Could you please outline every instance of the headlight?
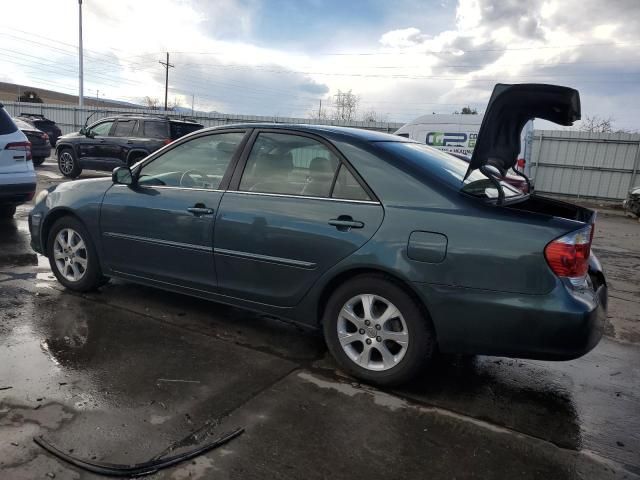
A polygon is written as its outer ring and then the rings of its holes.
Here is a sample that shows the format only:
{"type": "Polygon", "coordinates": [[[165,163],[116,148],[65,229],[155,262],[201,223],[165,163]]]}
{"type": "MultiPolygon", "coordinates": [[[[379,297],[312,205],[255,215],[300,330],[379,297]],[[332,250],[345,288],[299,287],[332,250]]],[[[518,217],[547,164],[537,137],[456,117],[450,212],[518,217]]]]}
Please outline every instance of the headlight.
{"type": "Polygon", "coordinates": [[[37,195],[35,199],[35,203],[36,205],[44,201],[47,197],[49,193],[47,189],[40,191],[37,195]]]}

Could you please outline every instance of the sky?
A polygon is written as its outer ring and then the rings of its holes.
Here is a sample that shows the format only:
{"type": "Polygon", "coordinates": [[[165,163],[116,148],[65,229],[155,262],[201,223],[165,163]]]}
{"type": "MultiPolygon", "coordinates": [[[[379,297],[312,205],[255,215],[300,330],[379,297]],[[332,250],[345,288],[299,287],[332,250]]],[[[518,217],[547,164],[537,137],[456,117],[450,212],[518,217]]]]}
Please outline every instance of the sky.
{"type": "MultiPolygon", "coordinates": [[[[242,114],[308,117],[317,114],[320,102],[329,109],[337,91],[351,91],[359,97],[359,115],[374,114],[379,120],[404,122],[428,113],[452,113],[466,105],[483,111],[495,83],[554,83],[578,88],[581,95],[583,116],[611,117],[616,128],[640,131],[640,0],[631,0],[371,0],[83,0],[85,96],[140,102],[147,96],[164,99],[164,68],[158,62],[170,51],[169,101],[190,108],[193,100],[195,110],[242,114]]],[[[78,90],[78,4],[76,0],[44,0],[30,0],[28,21],[14,22],[24,16],[24,2],[3,0],[0,22],[0,80],[76,94],[78,90]]]]}

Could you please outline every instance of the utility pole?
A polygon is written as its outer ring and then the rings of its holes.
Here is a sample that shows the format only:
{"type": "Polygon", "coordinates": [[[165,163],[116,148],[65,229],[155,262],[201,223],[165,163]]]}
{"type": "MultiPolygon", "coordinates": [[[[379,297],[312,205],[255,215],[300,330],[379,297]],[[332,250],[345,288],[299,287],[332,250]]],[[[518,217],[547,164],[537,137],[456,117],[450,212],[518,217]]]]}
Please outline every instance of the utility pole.
{"type": "Polygon", "coordinates": [[[83,46],[82,23],[82,0],[78,0],[79,8],[79,107],[83,108],[84,104],[83,85],[83,46]]]}
{"type": "Polygon", "coordinates": [[[195,96],[196,95],[192,94],[192,109],[191,107],[192,112],[191,112],[192,114],[192,118],[194,115],[194,102],[195,96]]]}
{"type": "Polygon", "coordinates": [[[166,55],[166,62],[159,61],[160,64],[164,66],[166,71],[165,74],[165,95],[164,110],[167,111],[168,103],[168,76],[169,68],[173,68],[175,66],[169,63],[169,52],[167,52],[166,55]]]}
{"type": "Polygon", "coordinates": [[[318,118],[320,121],[321,117],[322,101],[320,98],[319,103],[318,118]]]}

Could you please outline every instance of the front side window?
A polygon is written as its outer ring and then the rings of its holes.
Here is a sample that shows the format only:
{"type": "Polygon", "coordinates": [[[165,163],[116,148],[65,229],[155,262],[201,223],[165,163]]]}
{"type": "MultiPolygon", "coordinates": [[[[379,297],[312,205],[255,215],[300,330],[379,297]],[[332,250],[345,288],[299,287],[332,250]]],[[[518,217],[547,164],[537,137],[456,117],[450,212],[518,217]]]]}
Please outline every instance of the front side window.
{"type": "Polygon", "coordinates": [[[118,137],[129,137],[133,135],[133,132],[136,121],[134,120],[118,120],[115,127],[114,131],[113,136],[118,137]]]}
{"type": "Polygon", "coordinates": [[[244,136],[244,132],[229,132],[194,138],[167,151],[149,163],[143,166],[138,176],[138,184],[144,186],[164,186],[185,188],[218,189],[236,150],[244,136]]]}
{"type": "Polygon", "coordinates": [[[112,121],[106,121],[108,122],[103,122],[95,125],[91,127],[90,132],[97,136],[108,136],[109,133],[114,122],[112,121]]]}
{"type": "Polygon", "coordinates": [[[340,163],[338,158],[323,144],[307,137],[288,134],[272,133],[260,133],[254,144],[244,170],[239,189],[243,191],[323,197],[329,197],[336,172],[340,163]]]}

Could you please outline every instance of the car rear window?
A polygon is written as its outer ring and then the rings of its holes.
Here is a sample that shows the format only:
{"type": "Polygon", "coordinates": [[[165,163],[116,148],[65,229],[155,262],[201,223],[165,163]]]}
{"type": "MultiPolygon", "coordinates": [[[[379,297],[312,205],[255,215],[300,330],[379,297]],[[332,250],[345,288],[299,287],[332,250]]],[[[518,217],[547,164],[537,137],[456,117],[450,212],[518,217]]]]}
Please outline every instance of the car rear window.
{"type": "Polygon", "coordinates": [[[171,134],[171,139],[174,140],[183,136],[187,134],[198,130],[203,128],[204,126],[196,123],[182,122],[170,122],[171,134]]]}
{"type": "Polygon", "coordinates": [[[18,118],[13,118],[13,120],[17,127],[22,130],[34,130],[35,127],[25,121],[22,120],[18,118]]]}
{"type": "MultiPolygon", "coordinates": [[[[421,143],[403,142],[375,142],[384,150],[402,159],[411,166],[423,171],[430,176],[434,176],[450,186],[475,197],[493,199],[499,196],[498,189],[490,179],[478,170],[473,170],[465,180],[465,176],[469,165],[467,161],[421,143]]],[[[500,182],[503,191],[506,198],[520,196],[524,194],[505,182],[500,182]]]]}
{"type": "Polygon", "coordinates": [[[0,135],[4,135],[9,134],[15,132],[18,128],[3,107],[0,107],[0,135]]]}
{"type": "Polygon", "coordinates": [[[160,121],[144,121],[144,137],[149,138],[157,138],[166,139],[168,135],[166,122],[160,121]]]}

